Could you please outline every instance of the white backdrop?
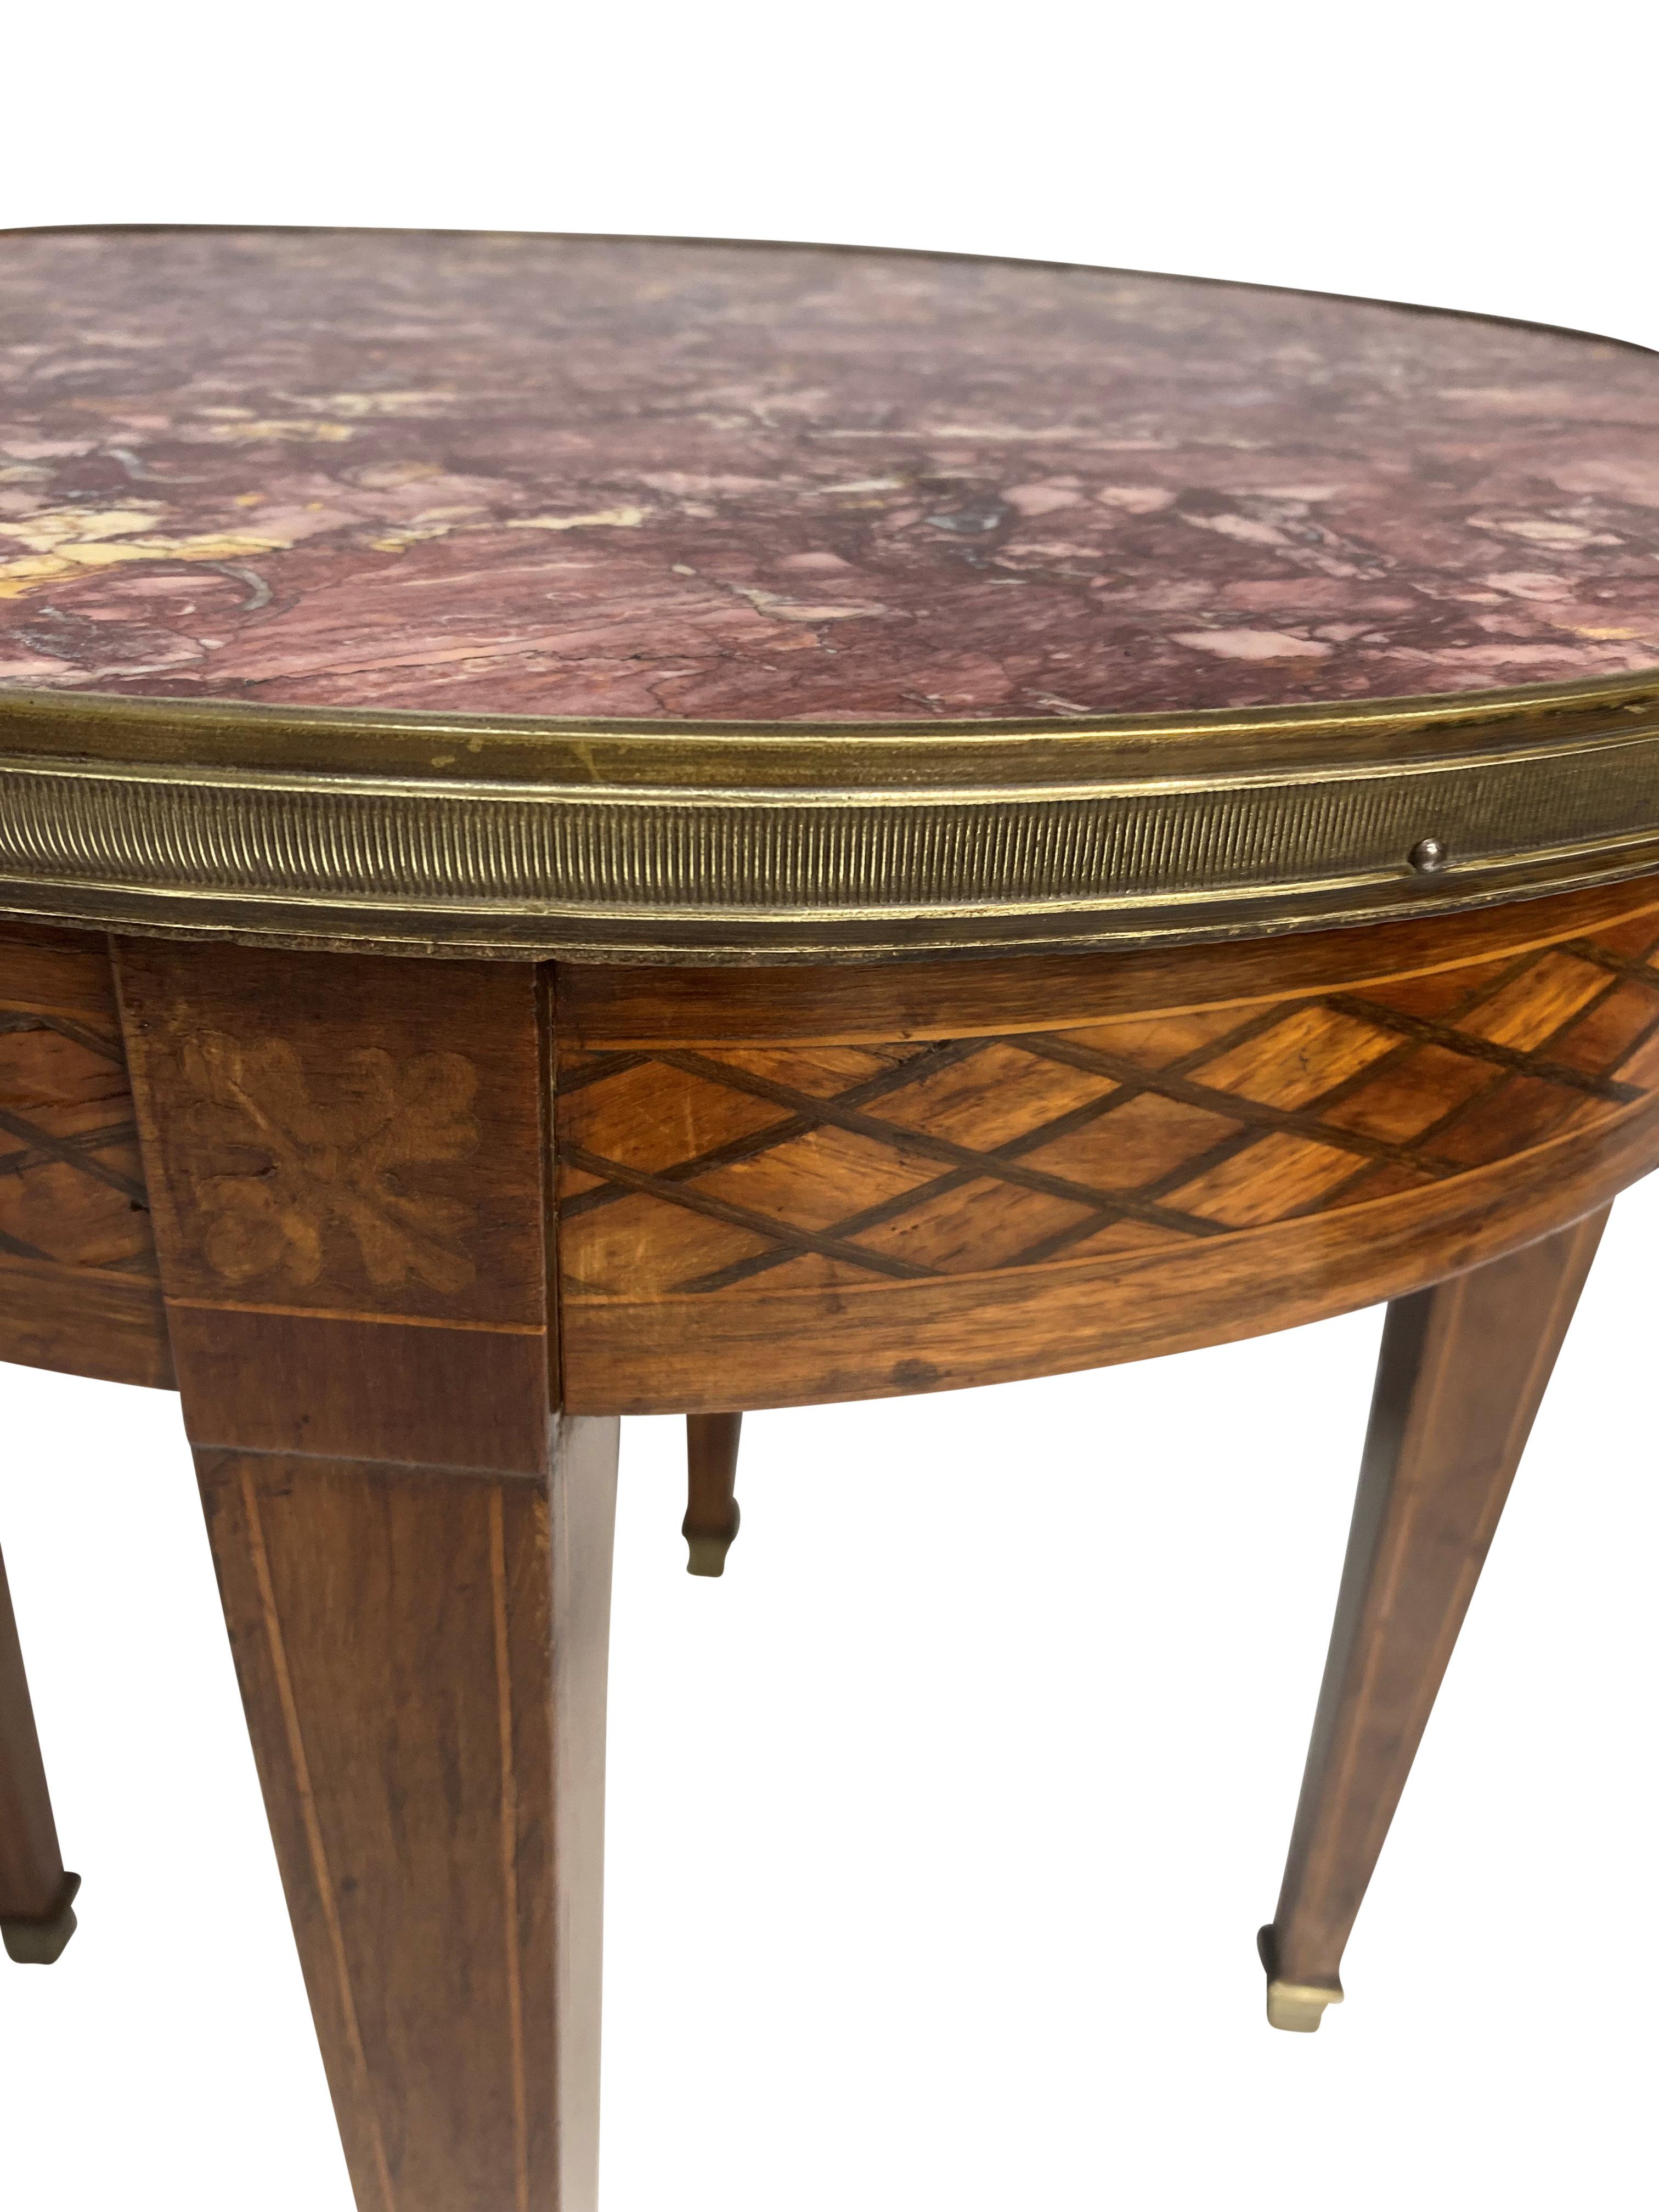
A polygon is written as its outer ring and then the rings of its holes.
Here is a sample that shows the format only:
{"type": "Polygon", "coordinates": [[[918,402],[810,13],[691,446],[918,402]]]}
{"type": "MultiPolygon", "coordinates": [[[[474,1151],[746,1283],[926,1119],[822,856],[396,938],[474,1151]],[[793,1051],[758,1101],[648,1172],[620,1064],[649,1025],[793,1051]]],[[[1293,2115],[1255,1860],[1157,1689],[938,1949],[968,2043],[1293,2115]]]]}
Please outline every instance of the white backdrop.
{"type": "MultiPolygon", "coordinates": [[[[1620,1203],[1344,1969],[1350,2001],[1311,2039],[1267,2029],[1253,1935],[1273,1909],[1330,1616],[1379,1327],[1375,1311],[1265,1341],[1079,1377],[890,1404],[751,1416],[744,1432],[744,1529],[723,1583],[684,1577],[678,1425],[626,1424],[613,1649],[605,2158],[607,2212],[808,2212],[1252,2207],[1335,2191],[1358,2210],[1651,2202],[1654,1455],[1649,1398],[1659,1179],[1620,1203]]],[[[1625,8],[1317,7],[678,9],[289,7],[258,15],[162,3],[8,18],[0,222],[171,220],[401,223],[852,240],[1157,267],[1459,305],[1659,341],[1647,105],[1659,40],[1625,8]]],[[[175,1403],[170,1397],[5,1369],[0,1522],[67,1855],[85,1876],[81,1934],[51,1972],[0,1966],[0,2194],[26,2212],[348,2212],[349,2199],[246,1746],[175,1403]]]]}

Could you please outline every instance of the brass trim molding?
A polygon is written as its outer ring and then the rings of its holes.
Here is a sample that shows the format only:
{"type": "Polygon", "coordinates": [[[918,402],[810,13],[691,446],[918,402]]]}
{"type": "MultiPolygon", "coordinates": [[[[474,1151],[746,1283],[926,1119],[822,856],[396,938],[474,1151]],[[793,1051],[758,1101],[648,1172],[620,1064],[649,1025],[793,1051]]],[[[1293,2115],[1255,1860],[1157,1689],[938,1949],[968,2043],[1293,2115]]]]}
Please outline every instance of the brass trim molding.
{"type": "Polygon", "coordinates": [[[1449,698],[1229,715],[896,727],[591,723],[350,714],[198,702],[19,693],[0,696],[0,909],[129,928],[593,958],[829,958],[961,949],[1212,939],[1472,907],[1659,870],[1659,676],[1449,698]]]}

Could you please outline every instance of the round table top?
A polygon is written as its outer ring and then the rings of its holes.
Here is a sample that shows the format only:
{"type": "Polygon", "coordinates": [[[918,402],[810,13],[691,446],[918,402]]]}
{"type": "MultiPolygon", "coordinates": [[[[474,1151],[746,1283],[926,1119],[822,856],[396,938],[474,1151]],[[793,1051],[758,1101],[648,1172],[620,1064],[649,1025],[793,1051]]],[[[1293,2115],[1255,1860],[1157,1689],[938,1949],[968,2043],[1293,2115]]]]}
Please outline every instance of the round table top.
{"type": "Polygon", "coordinates": [[[1512,896],[1659,865],[1659,380],[1652,355],[1599,337],[1366,301],[1100,270],[819,247],[442,234],[95,229],[0,236],[0,902],[85,918],[587,952],[801,953],[1222,933],[1512,896]]]}

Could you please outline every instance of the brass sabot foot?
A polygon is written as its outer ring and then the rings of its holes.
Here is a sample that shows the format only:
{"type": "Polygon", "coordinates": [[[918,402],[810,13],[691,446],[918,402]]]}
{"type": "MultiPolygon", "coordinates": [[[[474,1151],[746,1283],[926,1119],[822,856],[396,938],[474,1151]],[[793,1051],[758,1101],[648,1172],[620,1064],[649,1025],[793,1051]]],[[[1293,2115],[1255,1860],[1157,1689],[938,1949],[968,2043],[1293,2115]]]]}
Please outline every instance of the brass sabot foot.
{"type": "Polygon", "coordinates": [[[1275,1970],[1276,1951],[1273,1930],[1270,1924],[1259,1931],[1258,1950],[1267,1974],[1267,2009],[1269,2024],[1275,2028],[1293,2033],[1312,2033],[1317,2030],[1327,2006],[1342,2002],[1344,1994],[1339,1980],[1316,1984],[1295,1983],[1279,1978],[1275,1970]]]}

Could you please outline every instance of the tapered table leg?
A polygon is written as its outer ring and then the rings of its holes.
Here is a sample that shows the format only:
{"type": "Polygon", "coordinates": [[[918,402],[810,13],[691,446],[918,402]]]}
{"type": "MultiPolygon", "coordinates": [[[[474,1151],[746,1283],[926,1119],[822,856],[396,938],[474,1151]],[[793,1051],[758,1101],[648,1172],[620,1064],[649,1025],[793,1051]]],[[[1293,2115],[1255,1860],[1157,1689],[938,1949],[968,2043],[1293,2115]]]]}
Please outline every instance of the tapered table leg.
{"type": "Polygon", "coordinates": [[[0,1561],[0,1938],[11,1959],[21,1963],[51,1964],[61,1954],[77,1925],[71,1905],[81,1879],[64,1868],[3,1564],[0,1561]]]}
{"type": "Polygon", "coordinates": [[[1498,1517],[1607,1218],[1606,1209],[1552,1237],[1390,1305],[1334,1632],[1279,1907],[1261,1937],[1271,2022],[1283,2029],[1315,2030],[1327,2004],[1341,2000],[1339,1966],[1498,1521],[1498,1517]]]}
{"type": "Polygon", "coordinates": [[[549,1483],[452,1471],[228,1451],[198,1455],[213,1550],[266,1802],[357,2200],[364,2212],[593,2212],[597,2194],[605,1660],[617,1424],[587,1419],[562,1427],[549,1483]]]}
{"type": "Polygon", "coordinates": [[[688,1508],[682,1531],[689,1548],[688,1573],[715,1577],[723,1574],[726,1554],[739,1529],[741,1516],[735,1491],[742,1415],[739,1412],[688,1416],[688,1508]]]}
{"type": "Polygon", "coordinates": [[[553,1413],[546,1237],[546,1042],[537,976],[523,969],[186,947],[122,947],[122,1010],[178,1376],[252,1737],[319,2039],[360,2212],[595,2212],[597,2181],[605,1682],[617,1422],[553,1413]]]}

